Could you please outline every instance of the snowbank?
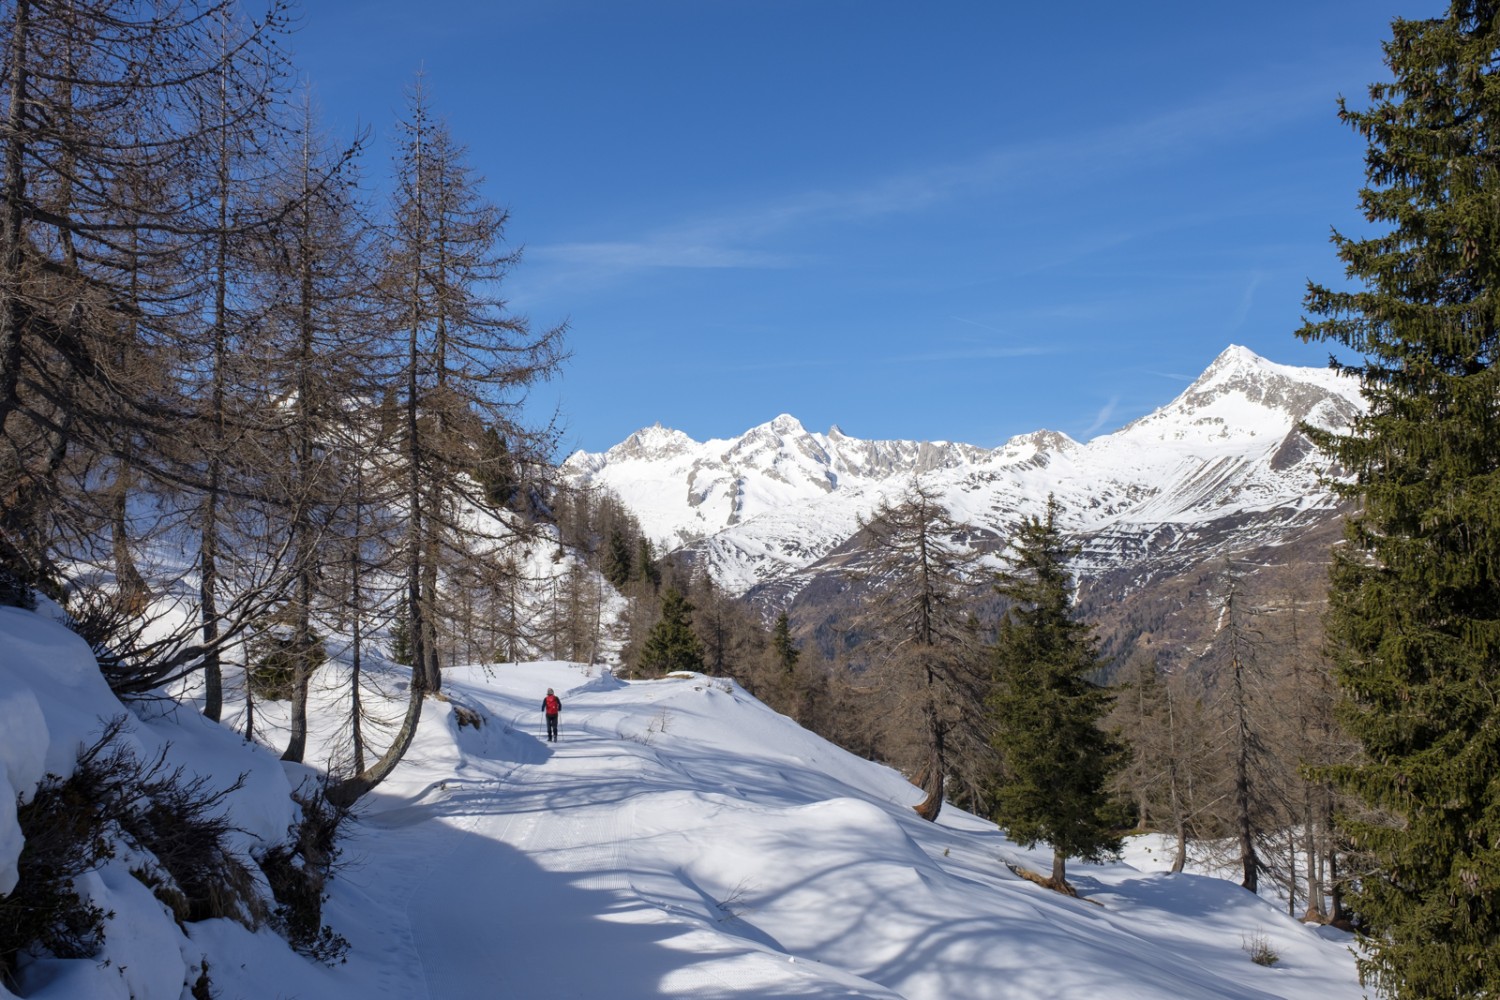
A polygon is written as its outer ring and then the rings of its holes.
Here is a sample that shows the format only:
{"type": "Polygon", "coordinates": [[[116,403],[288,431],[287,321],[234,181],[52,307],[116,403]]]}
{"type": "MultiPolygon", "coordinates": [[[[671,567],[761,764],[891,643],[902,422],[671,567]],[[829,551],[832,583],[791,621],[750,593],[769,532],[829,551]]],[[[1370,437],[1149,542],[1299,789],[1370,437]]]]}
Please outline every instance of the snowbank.
{"type": "MultiPolygon", "coordinates": [[[[243,779],[243,787],[222,804],[235,828],[230,845],[240,854],[283,840],[297,812],[291,796],[293,778],[273,755],[192,712],[147,702],[139,714],[121,703],[108,688],[85,641],[44,614],[0,606],[0,894],[14,889],[23,842],[16,815],[17,800],[28,801],[45,775],[67,776],[73,772],[79,750],[95,743],[113,719],[128,718],[120,739],[141,761],[163,755],[168,769],[183,768],[186,778],[204,776],[213,792],[243,779]]],[[[122,845],[117,856],[78,880],[78,893],[106,913],[103,953],[92,959],[25,958],[17,976],[23,996],[45,1000],[177,1000],[197,975],[205,955],[130,868],[135,860],[122,845]]],[[[262,948],[287,953],[286,942],[267,933],[262,948]]]]}

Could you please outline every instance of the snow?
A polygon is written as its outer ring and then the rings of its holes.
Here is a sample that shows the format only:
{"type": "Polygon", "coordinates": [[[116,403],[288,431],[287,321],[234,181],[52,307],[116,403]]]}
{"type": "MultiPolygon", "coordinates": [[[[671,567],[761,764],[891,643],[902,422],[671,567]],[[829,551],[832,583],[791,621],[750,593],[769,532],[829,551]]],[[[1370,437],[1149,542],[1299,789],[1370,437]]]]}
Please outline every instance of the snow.
{"type": "MultiPolygon", "coordinates": [[[[1006,864],[1046,869],[1051,852],[1019,848],[990,823],[948,807],[933,825],[910,809],[922,794],[895,772],[834,747],[766,708],[731,681],[692,674],[632,683],[578,664],[546,662],[448,668],[445,700],[430,701],[408,758],[357,810],[323,918],[352,944],[345,963],[328,968],[293,954],[277,936],[220,919],[178,926],[118,858],[81,880],[81,889],[110,912],[105,954],[94,960],[33,959],[21,971],[23,994],[48,1000],[83,997],[180,1000],[206,959],[215,995],[225,1000],[296,996],[354,1000],[528,996],[555,998],[743,997],[989,998],[1359,998],[1348,936],[1299,924],[1267,902],[1217,877],[1163,874],[1150,849],[1135,845],[1131,863],[1069,866],[1084,899],[1065,898],[1015,876],[1006,864]],[[564,700],[560,741],[546,742],[539,701],[549,686],[564,700]],[[1282,958],[1269,969],[1253,964],[1242,945],[1260,935],[1282,958]],[[458,727],[454,704],[480,713],[482,727],[458,727]]],[[[82,666],[77,639],[37,614],[0,608],[0,663],[7,725],[0,732],[6,782],[25,795],[45,766],[70,757],[120,706],[82,666]]],[[[183,709],[135,719],[131,735],[147,752],[163,747],[219,788],[247,775],[229,805],[246,847],[278,837],[292,817],[289,794],[306,771],[183,709]]],[[[336,729],[340,707],[328,683],[314,713],[320,729],[336,729]]],[[[0,843],[16,843],[14,815],[0,815],[0,843]]]]}
{"type": "Polygon", "coordinates": [[[948,442],[859,441],[834,428],[827,436],[811,433],[785,413],[737,438],[697,443],[678,431],[648,427],[603,454],[574,454],[562,467],[566,476],[611,488],[639,520],[645,533],[667,550],[690,544],[700,549],[715,581],[736,595],[769,581],[789,581],[843,544],[884,498],[905,489],[915,477],[940,496],[954,516],[1005,538],[1022,516],[1042,514],[1049,496],[1058,499],[1066,531],[1149,536],[1164,524],[1188,530],[1236,514],[1270,514],[1263,522],[1313,507],[1327,510],[1337,503],[1325,481],[1331,469],[1315,449],[1282,454],[1301,422],[1341,429],[1362,406],[1357,383],[1332,371],[1275,364],[1232,344],[1177,399],[1120,429],[1081,444],[1057,432],[1038,431],[1018,436],[991,450],[948,442]]]}
{"type": "Polygon", "coordinates": [[[69,774],[79,746],[100,729],[100,721],[120,714],[120,706],[109,691],[84,640],[41,615],[11,607],[0,607],[0,733],[0,874],[0,894],[13,890],[17,876],[16,863],[23,845],[16,826],[17,798],[27,799],[44,774],[69,774]],[[34,665],[45,665],[46,670],[35,670],[34,665]]]}

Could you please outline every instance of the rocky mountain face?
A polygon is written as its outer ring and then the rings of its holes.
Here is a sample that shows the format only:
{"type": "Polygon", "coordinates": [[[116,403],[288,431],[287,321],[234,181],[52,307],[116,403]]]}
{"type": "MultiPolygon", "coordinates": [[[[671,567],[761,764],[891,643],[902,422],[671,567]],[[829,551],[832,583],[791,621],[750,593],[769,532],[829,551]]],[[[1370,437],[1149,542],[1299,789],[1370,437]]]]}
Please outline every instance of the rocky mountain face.
{"type": "Polygon", "coordinates": [[[1231,576],[1244,593],[1281,601],[1290,588],[1316,601],[1342,512],[1326,482],[1338,473],[1304,435],[1301,425],[1343,430],[1362,407],[1356,384],[1327,370],[1278,365],[1232,345],[1175,400],[1113,433],[1082,443],[1048,430],[1019,436],[992,450],[945,442],[861,441],[838,430],[814,434],[785,414],[734,439],[699,443],[674,430],[648,427],[603,454],[576,453],[563,465],[565,476],[614,489],[659,546],[703,566],[723,588],[774,611],[787,607],[804,634],[817,636],[827,652],[857,593],[847,569],[861,560],[859,526],[885,497],[896,498],[915,481],[939,494],[955,519],[973,526],[964,541],[987,552],[997,568],[1014,525],[1021,517],[1041,514],[1050,495],[1057,498],[1063,526],[1083,549],[1074,564],[1081,610],[1096,623],[1107,650],[1120,660],[1142,649],[1159,649],[1168,660],[1185,658],[1213,637],[1213,613],[1231,576]]]}

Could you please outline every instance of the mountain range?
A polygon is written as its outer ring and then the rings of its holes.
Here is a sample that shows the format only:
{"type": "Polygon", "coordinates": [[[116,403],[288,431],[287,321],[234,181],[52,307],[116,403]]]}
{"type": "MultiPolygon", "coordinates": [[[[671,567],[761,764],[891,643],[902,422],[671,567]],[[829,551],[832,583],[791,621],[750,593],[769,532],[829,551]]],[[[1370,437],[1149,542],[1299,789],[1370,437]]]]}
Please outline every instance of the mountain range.
{"type": "MultiPolygon", "coordinates": [[[[845,565],[859,553],[861,519],[917,481],[938,495],[956,520],[972,526],[968,542],[999,558],[1018,519],[1043,512],[1049,496],[1057,500],[1061,525],[1082,550],[1073,563],[1081,609],[1092,612],[1112,653],[1121,657],[1164,624],[1163,586],[1222,594],[1224,573],[1247,577],[1246,592],[1271,575],[1279,589],[1315,590],[1344,509],[1329,482],[1341,474],[1311,443],[1303,427],[1344,430],[1363,407],[1357,383],[1331,370],[1277,365],[1240,346],[1230,346],[1178,397],[1137,421],[1084,443],[1047,429],[1018,436],[993,449],[951,442],[866,441],[832,428],[825,434],[809,432],[793,417],[784,414],[733,439],[700,442],[661,425],[640,430],[604,453],[575,453],[562,465],[565,477],[615,491],[659,548],[703,566],[724,589],[773,610],[789,609],[805,633],[830,623],[849,599],[845,565]]],[[[1166,604],[1192,604],[1181,594],[1166,604]]],[[[1176,637],[1191,645],[1190,629],[1176,637]]]]}

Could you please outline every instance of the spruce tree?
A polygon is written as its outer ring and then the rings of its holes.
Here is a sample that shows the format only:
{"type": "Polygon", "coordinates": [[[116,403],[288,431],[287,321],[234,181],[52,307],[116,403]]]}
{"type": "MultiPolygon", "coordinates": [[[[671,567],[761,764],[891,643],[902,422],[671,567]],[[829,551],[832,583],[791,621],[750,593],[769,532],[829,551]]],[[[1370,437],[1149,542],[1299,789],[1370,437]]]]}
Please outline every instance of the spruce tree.
{"type": "Polygon", "coordinates": [[[1054,848],[1052,887],[1066,891],[1066,859],[1072,856],[1095,862],[1119,854],[1120,839],[1115,829],[1121,817],[1111,804],[1108,782],[1125,760],[1121,742],[1099,725],[1111,706],[1112,695],[1091,680],[1103,664],[1090,628],[1072,615],[1071,578],[1064,561],[1076,551],[1065,544],[1056,521],[1059,506],[1049,497],[1045,518],[1025,517],[1017,529],[1012,568],[1001,576],[996,589],[1015,603],[1002,621],[994,650],[995,681],[990,700],[994,729],[993,744],[1001,756],[1002,781],[994,796],[996,818],[1012,839],[1028,847],[1044,841],[1054,848]]]}
{"type": "Polygon", "coordinates": [[[704,668],[703,644],[692,628],[691,613],[695,608],[675,586],[668,586],[663,595],[660,619],[650,632],[642,648],[639,665],[643,671],[659,675],[677,671],[690,671],[701,672],[704,668]]]}
{"type": "Polygon", "coordinates": [[[801,652],[795,646],[790,631],[788,612],[782,611],[776,620],[771,639],[771,645],[775,659],[783,674],[790,676],[794,673],[801,652]]]}
{"type": "Polygon", "coordinates": [[[1340,117],[1367,140],[1366,179],[1359,201],[1376,234],[1360,240],[1333,234],[1338,255],[1359,287],[1338,290],[1311,284],[1305,304],[1314,317],[1297,332],[1303,340],[1340,344],[1363,358],[1337,366],[1358,377],[1369,409],[1346,434],[1320,434],[1320,443],[1354,478],[1344,491],[1362,502],[1331,573],[1329,639],[1343,696],[1342,721],[1364,750],[1364,760],[1327,772],[1369,808],[1342,818],[1343,832],[1366,862],[1349,900],[1365,934],[1361,977],[1385,996],[1407,998],[1500,995],[1500,700],[1494,692],[1500,645],[1500,379],[1496,366],[1500,271],[1500,169],[1495,144],[1500,126],[1500,4],[1459,0],[1439,19],[1394,21],[1384,57],[1394,79],[1370,86],[1368,109],[1340,105],[1340,117]]]}
{"type": "Polygon", "coordinates": [[[634,564],[635,579],[648,583],[654,589],[660,586],[662,578],[661,570],[656,561],[654,549],[649,539],[641,535],[637,541],[637,552],[634,564]]]}
{"type": "Polygon", "coordinates": [[[604,555],[602,573],[609,582],[618,589],[623,587],[631,580],[633,573],[633,563],[631,550],[628,539],[623,531],[618,528],[611,531],[604,555]]]}

